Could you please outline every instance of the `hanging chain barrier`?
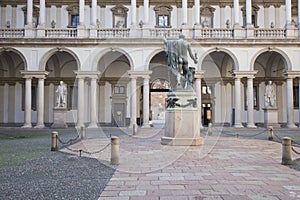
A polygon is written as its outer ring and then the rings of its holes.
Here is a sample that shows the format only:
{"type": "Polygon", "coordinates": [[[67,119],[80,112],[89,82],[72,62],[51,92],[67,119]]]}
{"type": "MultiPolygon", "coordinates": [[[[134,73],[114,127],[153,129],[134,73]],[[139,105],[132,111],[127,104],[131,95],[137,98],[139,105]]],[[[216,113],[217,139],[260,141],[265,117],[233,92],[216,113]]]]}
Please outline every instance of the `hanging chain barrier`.
{"type": "MultiPolygon", "coordinates": [[[[51,150],[53,151],[57,151],[58,149],[58,145],[57,141],[62,144],[61,148],[64,148],[72,152],[79,153],[80,158],[83,155],[81,154],[86,154],[91,155],[98,154],[102,152],[113,143],[110,142],[104,146],[104,147],[99,150],[95,151],[89,151],[79,148],[81,149],[71,149],[69,146],[79,141],[80,140],[80,136],[79,134],[74,138],[70,139],[67,141],[63,141],[59,136],[57,132],[53,132],[52,139],[52,145],[51,150]]],[[[81,138],[82,141],[85,138],[81,138]]]]}
{"type": "MultiPolygon", "coordinates": [[[[263,134],[269,131],[269,129],[265,129],[262,131],[261,132],[250,135],[235,133],[236,134],[232,133],[228,133],[222,130],[221,131],[215,128],[212,129],[216,130],[222,134],[233,137],[240,138],[238,137],[250,138],[258,136],[263,134]]],[[[209,129],[208,132],[209,133],[210,133],[209,129]]]]}

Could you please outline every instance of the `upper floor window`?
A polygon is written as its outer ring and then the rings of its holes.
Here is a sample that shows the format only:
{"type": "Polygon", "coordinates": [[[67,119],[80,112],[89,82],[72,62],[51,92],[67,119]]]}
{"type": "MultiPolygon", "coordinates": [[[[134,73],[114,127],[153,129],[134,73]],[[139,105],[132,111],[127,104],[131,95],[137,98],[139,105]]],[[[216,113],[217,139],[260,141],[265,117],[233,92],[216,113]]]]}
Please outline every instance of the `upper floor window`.
{"type": "Polygon", "coordinates": [[[203,28],[213,28],[213,20],[214,16],[215,8],[214,8],[210,6],[203,6],[205,7],[201,7],[200,12],[201,13],[200,20],[201,24],[203,28]]]}
{"type": "Polygon", "coordinates": [[[128,8],[127,8],[122,5],[118,5],[116,6],[111,9],[113,16],[113,28],[126,28],[127,26],[127,16],[128,8]]]}
{"type": "MultiPolygon", "coordinates": [[[[33,24],[32,25],[33,27],[37,27],[39,22],[39,8],[37,6],[33,6],[32,20],[33,24]]],[[[24,13],[24,24],[27,24],[27,6],[23,7],[22,9],[24,13]]]]}
{"type": "Polygon", "coordinates": [[[156,27],[166,28],[170,28],[171,26],[171,11],[174,9],[170,6],[166,5],[159,5],[155,7],[154,10],[156,14],[156,27]]]}
{"type": "MultiPolygon", "coordinates": [[[[253,6],[252,7],[252,11],[251,20],[252,20],[251,22],[254,27],[258,27],[257,18],[258,13],[259,9],[259,7],[255,5],[253,6]]],[[[246,19],[246,8],[244,7],[240,10],[242,10],[243,16],[243,25],[245,28],[247,24],[246,19]]]]}
{"type": "Polygon", "coordinates": [[[68,27],[70,27],[74,28],[78,26],[79,24],[79,6],[77,5],[71,5],[67,7],[68,15],[68,27]]]}

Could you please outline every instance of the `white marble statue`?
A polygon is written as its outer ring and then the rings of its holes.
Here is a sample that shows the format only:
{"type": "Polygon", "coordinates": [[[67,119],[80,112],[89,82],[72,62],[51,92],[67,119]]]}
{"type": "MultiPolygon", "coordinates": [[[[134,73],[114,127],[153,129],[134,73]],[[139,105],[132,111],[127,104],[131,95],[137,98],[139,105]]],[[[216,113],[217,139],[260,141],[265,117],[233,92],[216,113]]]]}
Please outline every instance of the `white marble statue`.
{"type": "Polygon", "coordinates": [[[67,88],[63,81],[60,81],[60,85],[57,87],[56,92],[57,96],[56,107],[65,108],[66,108],[67,92],[67,88]]]}
{"type": "Polygon", "coordinates": [[[268,108],[272,107],[276,107],[276,85],[270,80],[266,86],[265,91],[265,107],[268,108]]]}

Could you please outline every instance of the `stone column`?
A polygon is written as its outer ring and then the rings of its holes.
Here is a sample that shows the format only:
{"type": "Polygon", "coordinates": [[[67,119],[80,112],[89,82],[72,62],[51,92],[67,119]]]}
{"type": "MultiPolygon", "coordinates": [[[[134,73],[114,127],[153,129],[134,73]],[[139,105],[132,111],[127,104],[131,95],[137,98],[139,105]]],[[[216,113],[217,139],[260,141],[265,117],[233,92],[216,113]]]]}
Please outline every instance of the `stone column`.
{"type": "Polygon", "coordinates": [[[76,127],[78,128],[86,126],[84,124],[84,77],[79,76],[77,77],[78,81],[78,104],[77,108],[78,106],[77,117],[77,123],[76,127]]]}
{"type": "Polygon", "coordinates": [[[132,27],[136,27],[136,0],[131,0],[131,25],[132,27]]]}
{"type": "Polygon", "coordinates": [[[144,26],[148,26],[149,24],[149,0],[144,0],[144,26]]]}
{"type": "Polygon", "coordinates": [[[234,0],[234,27],[240,27],[239,16],[240,18],[240,11],[239,4],[239,0],[234,0]]]}
{"type": "Polygon", "coordinates": [[[280,6],[282,5],[278,4],[276,4],[274,5],[275,9],[275,28],[280,28],[280,6]]]}
{"type": "Polygon", "coordinates": [[[98,128],[97,121],[97,108],[96,104],[97,94],[97,79],[96,77],[92,77],[90,81],[91,81],[91,85],[90,90],[91,88],[90,97],[90,123],[88,128],[98,128]]]}
{"type": "MultiPolygon", "coordinates": [[[[298,28],[300,28],[300,0],[298,0],[298,19],[297,20],[298,28]]],[[[299,93],[300,93],[300,92],[299,91],[299,93]]]]}
{"type": "Polygon", "coordinates": [[[298,77],[299,81],[299,106],[298,104],[299,108],[299,125],[298,125],[300,128],[300,77],[298,77]]]}
{"type": "Polygon", "coordinates": [[[182,25],[187,25],[187,20],[188,22],[187,17],[187,13],[188,15],[187,10],[187,6],[188,8],[187,4],[187,0],[182,0],[182,25]]]}
{"type": "Polygon", "coordinates": [[[44,125],[44,81],[45,77],[40,77],[38,80],[38,94],[37,109],[37,126],[36,124],[35,128],[42,128],[46,127],[44,125]]]}
{"type": "Polygon", "coordinates": [[[226,5],[222,4],[220,6],[220,28],[225,28],[226,26],[225,11],[225,6],[226,5]]]}
{"type": "Polygon", "coordinates": [[[250,76],[248,76],[247,83],[247,116],[248,120],[247,125],[248,128],[256,128],[255,124],[254,123],[254,113],[253,96],[253,82],[254,76],[252,75],[250,76]]]}
{"type": "Polygon", "coordinates": [[[234,91],[235,107],[235,119],[234,126],[235,128],[239,128],[243,127],[241,121],[241,116],[242,118],[241,111],[241,78],[243,77],[236,75],[235,74],[234,80],[235,84],[234,87],[234,91]]]}
{"type": "Polygon", "coordinates": [[[44,27],[45,27],[45,18],[46,20],[45,15],[45,0],[40,0],[40,4],[39,19],[39,26],[44,27]]]}
{"type": "Polygon", "coordinates": [[[194,18],[195,16],[194,21],[194,25],[199,25],[200,23],[200,0],[194,0],[194,18]]]}
{"type": "Polygon", "coordinates": [[[203,128],[202,123],[202,98],[201,94],[202,96],[201,87],[202,87],[201,84],[204,73],[203,71],[199,71],[195,73],[195,86],[197,98],[197,104],[199,111],[199,122],[200,128],[203,128]]]}
{"type": "Polygon", "coordinates": [[[294,115],[293,98],[293,78],[295,78],[288,75],[286,77],[286,98],[287,120],[287,128],[292,128],[296,127],[294,123],[294,115]]]}
{"type": "Polygon", "coordinates": [[[92,6],[91,13],[92,11],[91,16],[91,24],[94,28],[95,27],[97,26],[96,22],[97,18],[97,0],[92,0],[92,6]]]}
{"type": "Polygon", "coordinates": [[[137,113],[136,115],[137,105],[137,98],[136,100],[137,96],[136,92],[137,82],[137,77],[135,76],[130,76],[131,80],[130,86],[131,90],[130,93],[131,91],[130,99],[131,97],[131,116],[130,127],[134,127],[134,124],[136,127],[136,121],[137,113]]]}
{"type": "Polygon", "coordinates": [[[252,26],[252,5],[251,1],[253,0],[246,0],[246,26],[252,26]]]}
{"type": "Polygon", "coordinates": [[[264,27],[266,28],[270,28],[269,15],[269,11],[270,5],[266,4],[265,6],[264,4],[264,27]]]}
{"type": "Polygon", "coordinates": [[[285,7],[286,13],[286,26],[290,25],[291,23],[292,14],[291,13],[292,9],[291,11],[291,0],[286,0],[285,3],[286,9],[285,7]]]}
{"type": "Polygon", "coordinates": [[[85,14],[84,9],[85,5],[85,1],[83,0],[79,0],[79,24],[80,26],[84,26],[84,22],[85,14]]]}
{"type": "Polygon", "coordinates": [[[144,78],[143,87],[143,128],[148,128],[150,127],[149,122],[149,95],[150,91],[149,82],[150,77],[149,76],[145,76],[144,78]]]}
{"type": "Polygon", "coordinates": [[[30,128],[32,127],[31,120],[31,112],[32,102],[31,85],[32,77],[24,77],[26,78],[25,83],[25,122],[22,128],[30,128]]]}
{"type": "Polygon", "coordinates": [[[33,23],[33,0],[27,0],[27,26],[32,27],[33,23]]]}

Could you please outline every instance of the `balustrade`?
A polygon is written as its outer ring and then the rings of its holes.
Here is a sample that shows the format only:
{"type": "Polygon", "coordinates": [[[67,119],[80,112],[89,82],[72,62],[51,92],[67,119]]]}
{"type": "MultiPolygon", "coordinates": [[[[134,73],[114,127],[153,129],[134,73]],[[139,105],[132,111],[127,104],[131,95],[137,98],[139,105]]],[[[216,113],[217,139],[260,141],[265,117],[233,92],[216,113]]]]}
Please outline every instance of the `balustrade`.
{"type": "MultiPolygon", "coordinates": [[[[127,28],[112,28],[108,29],[96,29],[97,34],[96,37],[99,38],[161,38],[165,36],[169,38],[177,38],[182,31],[182,29],[176,28],[145,28],[135,29],[136,33],[137,34],[131,35],[131,29],[127,28]],[[144,33],[149,32],[146,34],[144,33]]],[[[185,32],[189,32],[186,37],[194,39],[234,39],[234,29],[230,29],[226,28],[222,29],[218,28],[202,28],[198,29],[185,29],[185,32]]],[[[46,33],[40,34],[35,34],[42,29],[30,29],[32,32],[31,38],[37,38],[41,37],[52,38],[78,38],[78,33],[77,35],[78,29],[76,28],[47,28],[41,30],[46,33]]],[[[287,30],[283,28],[254,28],[254,39],[283,39],[287,38],[287,30]]],[[[0,38],[24,38],[27,29],[19,29],[5,28],[0,30],[0,38]]],[[[294,39],[298,38],[298,35],[295,33],[294,39]]],[[[241,29],[246,33],[247,29],[241,29]]],[[[87,33],[91,29],[86,29],[87,33]]],[[[294,30],[297,32],[300,30],[296,29],[294,30]]],[[[243,39],[247,39],[246,37],[243,39]]]]}

